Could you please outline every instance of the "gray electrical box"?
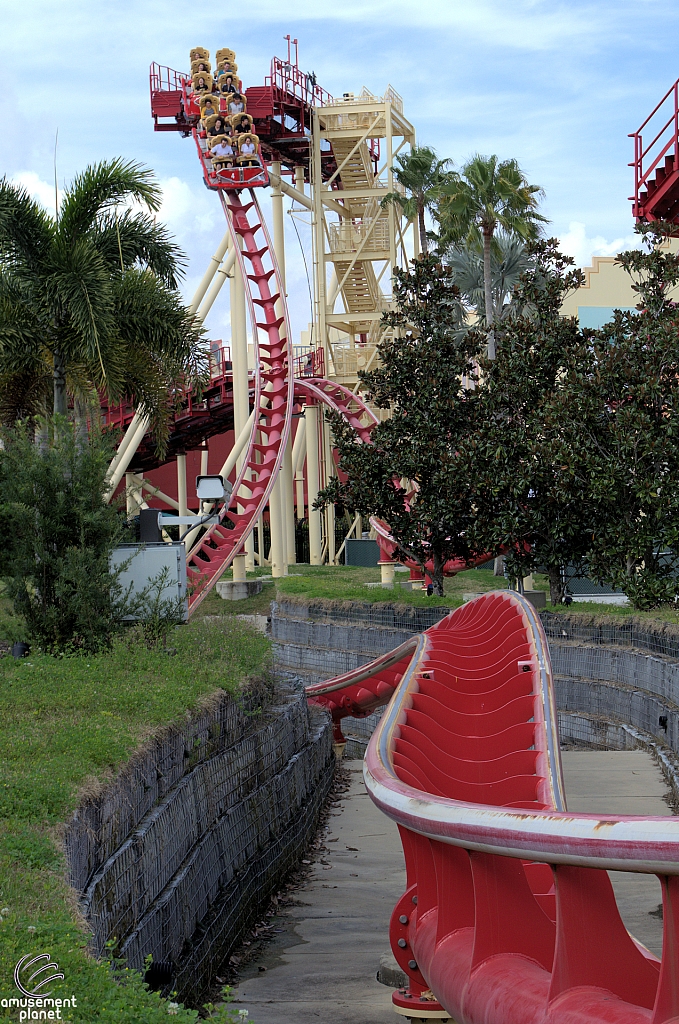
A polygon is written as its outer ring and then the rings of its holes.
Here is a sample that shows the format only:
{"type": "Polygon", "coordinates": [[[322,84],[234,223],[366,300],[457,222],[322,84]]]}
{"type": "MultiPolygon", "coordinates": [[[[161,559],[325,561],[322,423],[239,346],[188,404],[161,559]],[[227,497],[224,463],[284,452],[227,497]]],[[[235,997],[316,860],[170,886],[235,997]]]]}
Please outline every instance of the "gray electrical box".
{"type": "MultiPolygon", "coordinates": [[[[123,569],[119,577],[119,582],[125,593],[131,585],[131,594],[136,595],[148,587],[151,581],[158,578],[163,571],[167,569],[165,586],[160,595],[160,600],[174,602],[179,599],[183,607],[183,620],[188,621],[188,605],[186,559],[185,543],[176,542],[170,544],[161,542],[140,544],[129,543],[120,545],[112,552],[110,560],[111,570],[114,571],[129,560],[129,564],[123,569]]],[[[125,616],[128,621],[134,620],[135,616],[125,616]]]]}
{"type": "Polygon", "coordinates": [[[368,539],[351,539],[346,541],[345,548],[345,564],[354,566],[371,567],[377,566],[380,556],[380,550],[376,541],[368,539]]]}

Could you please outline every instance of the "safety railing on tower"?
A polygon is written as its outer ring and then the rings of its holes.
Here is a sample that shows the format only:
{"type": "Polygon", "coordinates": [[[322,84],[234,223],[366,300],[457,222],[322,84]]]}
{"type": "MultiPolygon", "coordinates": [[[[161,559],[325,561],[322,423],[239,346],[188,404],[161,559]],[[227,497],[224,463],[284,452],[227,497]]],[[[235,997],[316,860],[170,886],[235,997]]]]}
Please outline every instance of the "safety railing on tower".
{"type": "Polygon", "coordinates": [[[643,202],[642,189],[652,187],[655,183],[650,179],[659,172],[664,177],[665,165],[670,161],[673,169],[679,168],[679,80],[677,80],[637,130],[628,136],[634,140],[634,160],[629,166],[633,167],[635,176],[634,195],[630,198],[634,204],[633,214],[638,218],[643,215],[643,202]],[[661,160],[666,162],[661,167],[661,160]]]}
{"type": "Polygon", "coordinates": [[[317,84],[313,73],[305,73],[296,64],[273,57],[271,65],[271,74],[265,78],[265,84],[273,87],[311,106],[324,106],[334,102],[332,95],[317,84]]]}

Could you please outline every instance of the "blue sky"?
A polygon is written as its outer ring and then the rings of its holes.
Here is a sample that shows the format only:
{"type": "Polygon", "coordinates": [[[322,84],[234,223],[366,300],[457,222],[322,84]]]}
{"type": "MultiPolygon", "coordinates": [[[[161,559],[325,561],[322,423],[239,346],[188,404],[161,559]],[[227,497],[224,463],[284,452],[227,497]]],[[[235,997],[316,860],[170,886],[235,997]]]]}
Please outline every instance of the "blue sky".
{"type": "MultiPolygon", "coordinates": [[[[670,0],[407,0],[344,0],[340,5],[317,0],[249,0],[245,5],[180,3],[175,0],[1,0],[2,173],[21,181],[47,204],[53,201],[54,138],[58,128],[58,174],[60,185],[88,163],[120,155],[153,166],[165,190],[163,215],[191,259],[184,291],[190,295],[224,229],[219,203],[203,186],[191,142],[173,134],[153,133],[149,110],[148,69],[151,60],[182,70],[188,67],[188,51],[194,45],[235,48],[244,86],[262,84],[273,55],[286,56],[285,33],[298,38],[301,68],[315,71],[320,84],[336,95],[366,87],[380,95],[390,82],[403,97],[406,115],[415,126],[418,140],[459,165],[474,152],[517,158],[529,179],[546,189],[543,211],[552,223],[548,229],[583,266],[595,254],[612,254],[630,242],[631,142],[626,135],[637,128],[679,74],[676,44],[679,26],[679,4],[670,0]]],[[[308,320],[308,294],[297,239],[291,234],[288,283],[295,334],[308,320]]],[[[225,303],[220,304],[207,322],[215,336],[227,334],[225,303]]]]}

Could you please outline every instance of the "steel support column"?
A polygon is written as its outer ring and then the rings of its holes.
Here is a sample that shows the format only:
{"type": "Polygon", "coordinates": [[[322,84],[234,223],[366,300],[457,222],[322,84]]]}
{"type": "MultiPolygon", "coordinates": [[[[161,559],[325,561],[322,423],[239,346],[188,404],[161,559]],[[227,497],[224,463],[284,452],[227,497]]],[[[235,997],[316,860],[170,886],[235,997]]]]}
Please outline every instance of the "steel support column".
{"type": "Polygon", "coordinates": [[[307,453],[307,476],[310,564],[315,565],[320,565],[322,560],[321,555],[322,550],[321,517],[321,512],[312,508],[318,496],[319,486],[319,433],[318,410],[317,406],[307,405],[305,412],[307,453]]]}

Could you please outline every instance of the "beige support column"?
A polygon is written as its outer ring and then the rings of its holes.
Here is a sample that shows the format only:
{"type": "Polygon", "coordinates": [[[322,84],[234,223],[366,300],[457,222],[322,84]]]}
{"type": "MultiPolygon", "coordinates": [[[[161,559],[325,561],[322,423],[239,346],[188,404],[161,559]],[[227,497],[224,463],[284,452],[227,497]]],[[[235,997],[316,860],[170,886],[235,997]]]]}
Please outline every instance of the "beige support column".
{"type": "Polygon", "coordinates": [[[110,501],[113,495],[134,457],[147,429],[149,420],[146,416],[138,417],[136,413],[125,436],[125,448],[122,455],[117,455],[112,462],[108,472],[108,488],[105,495],[105,501],[110,501]],[[136,420],[136,427],[132,428],[136,420]]]}
{"type": "Polygon", "coordinates": [[[206,318],[218,296],[226,280],[231,278],[234,264],[236,259],[235,251],[232,245],[227,255],[215,274],[215,278],[207,294],[201,304],[196,314],[203,322],[206,318]]]}
{"type": "Polygon", "coordinates": [[[189,309],[191,313],[196,313],[218,268],[226,252],[230,237],[230,230],[227,228],[222,240],[214,255],[211,259],[210,264],[194,295],[189,309]]]}
{"type": "Polygon", "coordinates": [[[328,565],[335,564],[336,554],[335,529],[335,509],[333,504],[326,505],[326,534],[328,542],[328,565]]]}
{"type": "Polygon", "coordinates": [[[322,542],[321,537],[321,512],[313,509],[313,504],[318,497],[319,485],[318,426],[318,407],[307,405],[305,413],[307,453],[307,482],[308,492],[310,565],[321,565],[322,542]]]}
{"type": "Polygon", "coordinates": [[[188,515],[187,494],[186,463],[186,456],[184,452],[177,455],[177,484],[179,511],[179,515],[188,515]]]}
{"type": "Polygon", "coordinates": [[[262,517],[259,517],[257,524],[258,544],[259,554],[258,558],[260,567],[264,566],[269,564],[269,560],[266,556],[264,548],[264,522],[262,517]]]}
{"type": "Polygon", "coordinates": [[[285,246],[284,237],[284,223],[283,196],[280,185],[281,166],[280,162],[274,161],[272,165],[272,170],[275,176],[276,184],[272,184],[271,194],[273,229],[273,239],[274,249],[280,272],[285,296],[286,287],[285,246]]]}
{"type": "Polygon", "coordinates": [[[392,588],[394,584],[395,565],[395,561],[385,561],[387,560],[378,562],[381,572],[381,585],[384,587],[392,588]]]}
{"type": "Polygon", "coordinates": [[[284,525],[286,533],[285,541],[287,556],[287,565],[296,564],[296,550],[294,489],[293,476],[292,441],[290,437],[284,455],[282,470],[282,487],[285,510],[284,519],[284,525]]]}
{"type": "Polygon", "coordinates": [[[297,519],[301,520],[305,519],[304,481],[303,469],[298,469],[295,474],[295,484],[297,515],[297,519]]]}
{"type": "Polygon", "coordinates": [[[303,417],[297,420],[297,430],[294,442],[292,456],[292,467],[294,475],[296,495],[297,514],[297,518],[302,521],[305,517],[304,484],[304,474],[303,470],[306,454],[306,423],[303,417]]]}
{"type": "Polygon", "coordinates": [[[232,563],[233,582],[246,582],[246,555],[242,553],[235,556],[232,563]]]}
{"type": "MultiPolygon", "coordinates": [[[[321,427],[322,433],[323,455],[324,468],[323,486],[327,486],[330,480],[335,474],[335,468],[332,450],[332,440],[330,427],[324,416],[321,427]]],[[[328,564],[335,564],[336,554],[335,529],[335,509],[333,504],[328,504],[325,511],[326,517],[326,533],[328,544],[328,564]]]]}
{"type": "Polygon", "coordinates": [[[281,477],[280,474],[270,494],[269,503],[270,519],[271,557],[272,576],[275,578],[285,576],[287,571],[285,563],[286,554],[282,518],[281,477]]]}
{"type": "MultiPolygon", "coordinates": [[[[234,420],[234,431],[235,439],[239,437],[247,422],[250,414],[249,401],[248,350],[245,294],[242,273],[232,240],[229,246],[234,257],[233,272],[230,281],[231,337],[231,355],[233,372],[234,420]]],[[[254,567],[254,539],[252,535],[246,541],[244,555],[246,569],[252,571],[254,567]]],[[[240,474],[245,452],[236,459],[236,473],[240,474]]]]}
{"type": "Polygon", "coordinates": [[[300,193],[304,194],[305,190],[305,170],[303,165],[295,165],[295,187],[300,193]]]}
{"type": "Polygon", "coordinates": [[[143,504],[142,486],[143,476],[132,472],[125,473],[126,487],[126,511],[129,518],[135,516],[143,504]]]}

